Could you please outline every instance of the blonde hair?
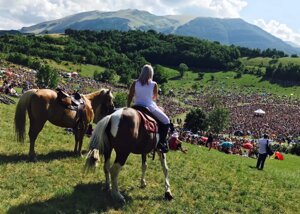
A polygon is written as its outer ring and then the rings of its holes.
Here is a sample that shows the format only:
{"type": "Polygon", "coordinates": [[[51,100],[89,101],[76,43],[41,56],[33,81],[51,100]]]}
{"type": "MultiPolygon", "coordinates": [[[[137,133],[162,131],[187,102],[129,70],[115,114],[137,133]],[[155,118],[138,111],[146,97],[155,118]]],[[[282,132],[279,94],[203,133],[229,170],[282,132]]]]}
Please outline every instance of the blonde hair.
{"type": "Polygon", "coordinates": [[[153,79],[154,71],[152,66],[148,64],[146,64],[142,67],[141,72],[139,76],[138,81],[140,81],[141,85],[144,85],[149,83],[150,82],[148,81],[153,79]]]}

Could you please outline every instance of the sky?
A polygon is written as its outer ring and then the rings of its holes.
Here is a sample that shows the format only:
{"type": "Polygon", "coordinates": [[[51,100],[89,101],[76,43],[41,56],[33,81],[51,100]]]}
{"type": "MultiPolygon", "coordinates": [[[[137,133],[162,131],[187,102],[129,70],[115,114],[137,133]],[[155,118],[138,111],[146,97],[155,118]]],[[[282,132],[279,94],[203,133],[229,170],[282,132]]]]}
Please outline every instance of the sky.
{"type": "Polygon", "coordinates": [[[299,16],[300,0],[0,0],[0,30],[21,29],[22,27],[29,26],[46,21],[57,19],[80,12],[96,10],[103,11],[116,11],[122,9],[132,9],[145,10],[157,15],[187,15],[203,17],[234,18],[241,18],[250,23],[258,26],[270,33],[280,38],[285,41],[289,41],[300,46],[300,27],[299,16]]]}

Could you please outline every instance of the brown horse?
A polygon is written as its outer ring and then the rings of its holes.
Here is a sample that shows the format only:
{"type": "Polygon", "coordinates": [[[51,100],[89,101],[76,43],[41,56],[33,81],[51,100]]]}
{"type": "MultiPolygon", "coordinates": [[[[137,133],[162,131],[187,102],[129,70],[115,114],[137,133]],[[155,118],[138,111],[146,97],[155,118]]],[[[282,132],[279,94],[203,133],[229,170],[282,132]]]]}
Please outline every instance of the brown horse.
{"type": "MultiPolygon", "coordinates": [[[[118,175],[122,167],[125,163],[130,153],[138,154],[142,154],[142,168],[141,187],[146,187],[145,172],[147,167],[146,158],[147,153],[151,152],[155,148],[155,144],[159,139],[158,133],[151,133],[146,130],[140,115],[134,108],[122,108],[112,114],[105,117],[100,121],[98,123],[90,140],[90,146],[86,164],[87,169],[97,165],[97,163],[100,159],[99,154],[104,156],[105,160],[104,167],[104,171],[106,179],[105,187],[108,191],[110,188],[110,177],[111,175],[112,189],[111,194],[114,199],[122,203],[126,201],[119,191],[117,179],[118,179],[118,175]],[[112,167],[110,169],[110,160],[112,149],[114,149],[116,153],[116,158],[112,167]]],[[[165,154],[158,152],[165,178],[165,199],[170,200],[173,198],[170,189],[168,174],[168,169],[165,154]]]]}
{"type": "Polygon", "coordinates": [[[48,89],[32,89],[23,94],[20,98],[16,108],[15,117],[15,133],[19,142],[24,142],[25,136],[26,116],[26,112],[28,112],[30,122],[29,133],[30,142],[29,157],[30,161],[36,161],[35,142],[38,135],[43,128],[46,121],[49,121],[56,126],[73,128],[75,136],[75,144],[74,153],[81,156],[81,150],[83,138],[89,123],[93,121],[96,123],[106,115],[112,112],[114,107],[113,102],[113,97],[109,89],[102,89],[99,91],[82,96],[85,102],[85,106],[80,114],[82,115],[80,123],[78,121],[78,111],[72,110],[67,108],[62,104],[55,91],[48,89]]]}

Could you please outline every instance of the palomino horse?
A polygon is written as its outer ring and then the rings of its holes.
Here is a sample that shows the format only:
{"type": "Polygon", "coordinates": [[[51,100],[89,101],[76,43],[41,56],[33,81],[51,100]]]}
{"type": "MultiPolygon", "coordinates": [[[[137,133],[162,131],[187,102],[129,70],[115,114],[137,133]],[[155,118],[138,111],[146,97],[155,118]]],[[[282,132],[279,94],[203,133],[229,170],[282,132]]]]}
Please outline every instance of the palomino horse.
{"type": "MultiPolygon", "coordinates": [[[[86,163],[86,168],[89,169],[89,168],[97,165],[97,163],[100,159],[99,155],[103,155],[105,160],[104,169],[106,180],[105,184],[106,190],[110,190],[110,177],[111,175],[112,189],[111,194],[114,199],[122,203],[126,201],[119,191],[118,186],[118,176],[121,169],[125,163],[130,153],[138,154],[142,154],[142,166],[141,187],[146,187],[145,172],[147,167],[146,158],[147,153],[151,152],[155,146],[156,141],[159,136],[157,133],[151,133],[146,130],[140,115],[134,108],[122,108],[112,114],[105,117],[100,121],[98,123],[90,140],[90,147],[86,163]],[[112,149],[114,149],[116,153],[116,158],[112,167],[110,169],[110,160],[112,149]]],[[[158,152],[165,178],[165,199],[169,200],[173,199],[170,189],[168,174],[168,169],[165,154],[158,152]]]]}
{"type": "Polygon", "coordinates": [[[72,128],[74,129],[75,139],[75,144],[74,153],[81,156],[82,141],[88,125],[92,120],[96,123],[105,116],[112,112],[114,108],[113,97],[109,89],[102,89],[99,91],[82,96],[85,102],[85,106],[82,110],[81,115],[82,115],[80,124],[78,121],[78,112],[67,108],[60,101],[55,91],[48,89],[33,89],[26,92],[21,96],[16,108],[15,117],[15,130],[18,142],[24,142],[25,137],[26,115],[26,110],[28,113],[30,122],[29,135],[30,140],[29,159],[32,161],[36,161],[35,142],[38,135],[47,121],[49,121],[56,126],[72,128]]]}

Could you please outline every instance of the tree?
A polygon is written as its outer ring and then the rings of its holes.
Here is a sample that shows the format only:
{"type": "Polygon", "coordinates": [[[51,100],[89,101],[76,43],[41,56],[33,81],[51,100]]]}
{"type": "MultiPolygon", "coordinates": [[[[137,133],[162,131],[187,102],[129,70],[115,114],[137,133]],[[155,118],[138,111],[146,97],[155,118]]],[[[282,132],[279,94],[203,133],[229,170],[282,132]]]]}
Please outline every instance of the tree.
{"type": "Polygon", "coordinates": [[[215,96],[211,96],[207,98],[207,102],[212,109],[213,109],[218,106],[220,105],[220,100],[215,96]]]}
{"type": "Polygon", "coordinates": [[[199,83],[195,83],[192,85],[192,89],[193,89],[195,93],[199,90],[200,86],[199,83]]]}
{"type": "Polygon", "coordinates": [[[183,77],[185,71],[186,72],[188,70],[188,66],[184,63],[180,63],[179,67],[180,77],[183,77]]]}
{"type": "Polygon", "coordinates": [[[195,108],[197,109],[192,109],[186,116],[184,124],[184,128],[188,129],[195,133],[200,130],[206,130],[207,128],[207,116],[205,112],[201,109],[199,108],[195,108]]]}
{"type": "Polygon", "coordinates": [[[234,79],[238,79],[242,77],[242,73],[243,72],[239,71],[235,73],[237,74],[234,76],[234,79]]]}
{"type": "Polygon", "coordinates": [[[42,65],[38,71],[37,70],[36,78],[37,78],[36,82],[38,86],[38,87],[43,88],[56,88],[58,83],[58,74],[56,70],[51,69],[49,65],[42,65]]]}
{"type": "Polygon", "coordinates": [[[204,78],[204,73],[203,72],[199,72],[198,75],[198,79],[201,80],[204,78]]]}
{"type": "Polygon", "coordinates": [[[210,130],[215,133],[218,134],[224,130],[228,126],[229,122],[229,113],[227,109],[221,107],[217,107],[210,112],[208,116],[208,123],[210,127],[210,130]]]}
{"type": "Polygon", "coordinates": [[[95,80],[98,81],[113,83],[114,83],[118,80],[115,79],[117,79],[117,75],[115,70],[111,69],[106,69],[102,72],[94,71],[94,75],[93,75],[95,80]]]}
{"type": "Polygon", "coordinates": [[[125,74],[121,74],[120,77],[119,82],[128,86],[130,86],[131,82],[131,78],[130,74],[129,74],[123,73],[125,74]]]}

